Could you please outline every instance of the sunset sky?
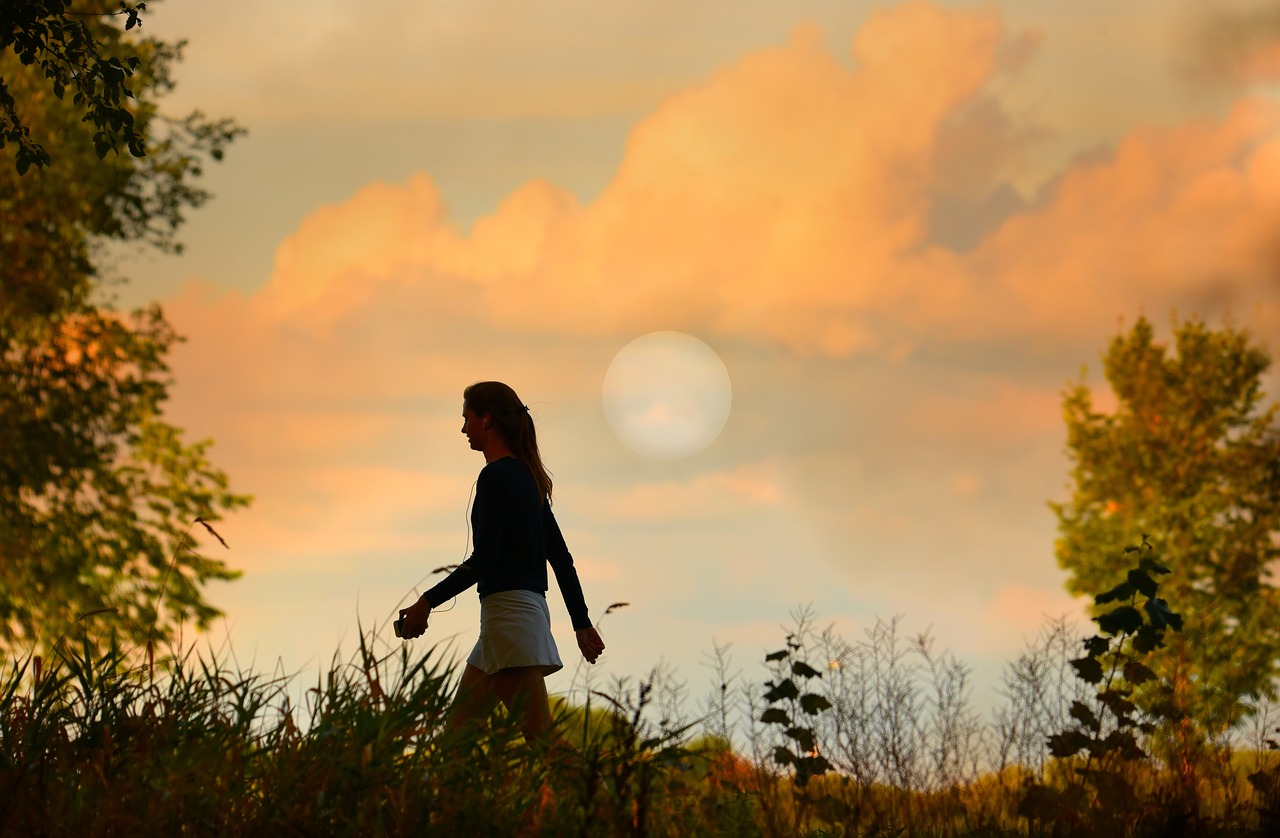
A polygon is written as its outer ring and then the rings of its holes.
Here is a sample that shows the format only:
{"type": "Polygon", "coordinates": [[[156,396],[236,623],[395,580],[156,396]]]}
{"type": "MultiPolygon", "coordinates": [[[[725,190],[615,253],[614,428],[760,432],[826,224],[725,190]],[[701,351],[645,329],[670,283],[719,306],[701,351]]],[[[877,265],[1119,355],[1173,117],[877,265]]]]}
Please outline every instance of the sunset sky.
{"type": "MultiPolygon", "coordinates": [[[[137,253],[120,258],[122,307],[158,299],[188,341],[174,353],[171,419],[195,439],[213,437],[212,458],[256,503],[218,525],[243,580],[209,589],[241,662],[309,673],[375,625],[389,642],[396,605],[438,580],[432,569],[465,559],[468,493],[483,462],[459,432],[462,388],[479,379],[507,380],[530,406],[555,483],[555,505],[596,619],[611,602],[631,603],[604,619],[601,673],[639,677],[664,660],[702,694],[712,642],[730,643],[744,675],[781,643],[790,610],[807,604],[849,639],[894,614],[978,668],[981,702],[1002,665],[1052,616],[1077,612],[1052,553],[1056,524],[1047,504],[1069,492],[1060,393],[1081,375],[1101,389],[1099,356],[1109,338],[1145,313],[1167,335],[1171,314],[1237,322],[1264,340],[1280,335],[1280,16],[1271,3],[1188,0],[1018,0],[981,4],[732,0],[615,2],[488,0],[377,3],[170,0],[147,10],[144,32],[190,41],[168,109],[234,117],[250,131],[205,178],[216,199],[190,216],[181,258],[137,253]],[[733,390],[721,434],[704,450],[676,460],[644,457],[613,434],[601,398],[609,363],[635,338],[668,330],[696,337],[719,355],[733,390]]],[[[469,591],[417,643],[454,640],[463,655],[475,637],[479,605],[469,591]]],[[[568,691],[578,657],[563,604],[553,586],[551,610],[566,669],[548,681],[553,692],[568,691]]]]}

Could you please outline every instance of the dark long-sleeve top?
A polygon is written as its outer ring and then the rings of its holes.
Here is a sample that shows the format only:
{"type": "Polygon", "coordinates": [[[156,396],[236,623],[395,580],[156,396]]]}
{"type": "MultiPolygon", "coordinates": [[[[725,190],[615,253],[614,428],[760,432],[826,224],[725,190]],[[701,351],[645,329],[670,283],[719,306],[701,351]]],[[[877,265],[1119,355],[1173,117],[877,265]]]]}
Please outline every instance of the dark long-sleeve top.
{"type": "Polygon", "coordinates": [[[446,578],[423,594],[433,609],[475,584],[481,601],[490,594],[511,590],[527,590],[545,594],[548,588],[547,564],[551,565],[575,630],[592,626],[579,578],[561,531],[548,503],[540,497],[530,469],[513,457],[505,457],[489,463],[480,471],[471,515],[474,549],[471,555],[446,578]]]}

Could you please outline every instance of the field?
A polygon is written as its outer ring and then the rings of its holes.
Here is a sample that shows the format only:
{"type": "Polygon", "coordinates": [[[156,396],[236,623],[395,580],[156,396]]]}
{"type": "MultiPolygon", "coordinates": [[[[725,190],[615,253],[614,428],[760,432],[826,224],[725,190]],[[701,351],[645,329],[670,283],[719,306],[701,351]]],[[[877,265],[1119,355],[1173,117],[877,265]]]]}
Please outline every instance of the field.
{"type": "Polygon", "coordinates": [[[1002,703],[986,718],[972,708],[965,664],[935,651],[930,637],[903,638],[895,621],[881,622],[856,644],[816,627],[812,613],[799,610],[763,684],[746,683],[734,672],[728,648],[717,648],[718,676],[700,697],[662,670],[600,689],[587,685],[585,706],[557,705],[558,746],[531,748],[501,714],[483,729],[451,734],[443,729],[456,671],[433,650],[418,658],[406,645],[378,655],[370,632],[350,660],[335,660],[298,706],[291,680],[239,670],[229,653],[158,654],[155,649],[95,652],[90,644],[60,647],[53,658],[5,659],[0,691],[0,835],[268,834],[623,835],[1270,835],[1280,822],[1280,774],[1269,748],[1269,705],[1259,704],[1248,729],[1200,736],[1193,764],[1160,758],[1163,727],[1115,714],[1096,686],[1077,676],[1080,642],[1064,624],[1050,625],[1002,675],[1002,703]],[[1090,744],[1068,757],[1058,753],[1083,729],[1090,744]],[[1102,746],[1127,730],[1134,731],[1134,749],[1102,746]],[[1080,724],[1091,707],[1097,730],[1080,724]]]}

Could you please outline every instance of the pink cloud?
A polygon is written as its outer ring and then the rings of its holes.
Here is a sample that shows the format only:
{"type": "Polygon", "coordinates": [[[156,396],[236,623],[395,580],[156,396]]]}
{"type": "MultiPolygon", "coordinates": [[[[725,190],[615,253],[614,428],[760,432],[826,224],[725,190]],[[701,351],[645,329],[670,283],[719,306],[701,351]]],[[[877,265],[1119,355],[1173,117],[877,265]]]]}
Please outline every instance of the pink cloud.
{"type": "Polygon", "coordinates": [[[738,517],[747,509],[758,509],[777,506],[784,501],[783,490],[771,468],[759,465],[739,467],[731,471],[705,473],[688,480],[672,480],[649,483],[636,483],[622,493],[592,503],[589,499],[587,512],[602,520],[640,522],[646,521],[665,522],[676,520],[693,520],[704,521],[738,517]]]}
{"type": "Polygon", "coordinates": [[[1135,131],[1106,159],[1066,170],[1050,197],[1034,210],[1014,212],[963,253],[932,240],[931,214],[941,194],[975,204],[1002,176],[1021,130],[1000,112],[986,87],[1024,63],[1036,40],[1026,33],[1008,38],[994,12],[954,10],[915,0],[873,13],[853,44],[849,68],[826,51],[815,30],[801,28],[787,45],[749,55],[668,101],[635,127],[618,174],[597,199],[584,207],[554,185],[535,181],[518,190],[465,236],[452,227],[433,183],[422,175],[401,186],[373,183],[342,204],[320,207],[280,248],[273,276],[250,306],[282,331],[318,339],[344,329],[399,357],[422,331],[479,322],[509,333],[600,336],[673,328],[782,343],[797,353],[839,356],[870,353],[899,358],[923,341],[1025,341],[1093,345],[1120,314],[1248,307],[1261,297],[1264,322],[1280,303],[1267,284],[1279,228],[1280,108],[1260,101],[1240,103],[1225,119],[1135,131]]]}
{"type": "MultiPolygon", "coordinates": [[[[222,294],[194,285],[169,305],[173,321],[191,339],[174,357],[182,423],[235,446],[226,468],[256,477],[261,510],[293,525],[342,507],[331,523],[361,540],[410,513],[456,512],[461,498],[433,490],[429,476],[448,469],[378,471],[423,439],[470,466],[452,425],[415,427],[413,416],[454,416],[462,385],[498,376],[573,410],[561,425],[582,462],[599,455],[598,388],[613,351],[646,330],[679,329],[727,343],[781,349],[783,373],[801,359],[870,358],[904,370],[921,347],[940,357],[978,347],[1005,362],[1031,349],[1092,361],[1120,316],[1236,312],[1248,323],[1280,327],[1280,291],[1274,282],[1280,209],[1280,106],[1245,100],[1221,118],[1132,131],[1107,158],[1076,163],[1043,196],[992,216],[966,249],[941,240],[933,226],[939,195],[976,205],[1007,177],[1022,128],[998,107],[998,82],[1030,60],[1036,37],[1006,33],[998,15],[913,0],[872,14],[843,63],[804,27],[785,45],[753,53],[667,100],[633,128],[619,171],[596,199],[583,205],[551,183],[529,182],[464,234],[453,226],[429,176],[369,185],[344,202],[319,208],[281,245],[272,277],[256,294],[222,294]],[[327,443],[359,460],[350,471],[271,471],[265,451],[287,464],[331,456],[327,443]],[[324,418],[353,408],[408,416],[402,424],[324,418]],[[310,507],[295,483],[302,479],[324,495],[310,507]]],[[[963,396],[922,396],[925,386],[902,388],[903,403],[870,402],[886,429],[882,454],[909,440],[972,442],[1052,438],[1059,418],[1057,372],[1047,385],[990,381],[963,396]]],[[[630,486],[594,501],[606,521],[625,507],[668,519],[686,515],[746,519],[787,499],[771,471],[745,468],[667,482],[625,475],[630,486]]],[[[912,482],[896,506],[838,497],[838,516],[897,537],[921,530],[929,516],[912,482]]],[[[985,494],[993,478],[959,461],[938,467],[943,492],[968,497],[985,494]]],[[[807,433],[815,404],[801,401],[767,416],[768,431],[807,433]]],[[[801,479],[829,487],[828,450],[801,479]]],[[[285,549],[288,533],[263,530],[263,549],[285,549]]],[[[318,548],[338,537],[325,524],[307,544],[318,548]]],[[[1013,595],[1002,605],[1017,625],[1026,619],[1013,595]]],[[[388,549],[408,545],[387,535],[388,549]]]]}
{"type": "Polygon", "coordinates": [[[1273,270],[1276,235],[1280,233],[1280,207],[1268,178],[1280,127],[1280,108],[1261,102],[1242,102],[1221,122],[1202,121],[1172,128],[1137,130],[1122,142],[1110,160],[1077,167],[1064,174],[1053,200],[1044,210],[1013,217],[968,258],[951,263],[967,277],[971,303],[950,324],[957,335],[975,337],[982,329],[1021,337],[1065,341],[1078,334],[1095,335],[1118,314],[1134,315],[1144,310],[1161,320],[1171,308],[1214,315],[1233,305],[1242,306],[1260,298],[1270,310],[1280,303],[1267,276],[1273,270]]]}
{"type": "Polygon", "coordinates": [[[985,611],[1002,628],[1013,634],[1032,635],[1048,621],[1065,616],[1069,619],[1084,622],[1087,600],[1073,597],[1061,590],[1032,588],[1019,585],[1008,585],[1000,588],[993,594],[985,611]]]}

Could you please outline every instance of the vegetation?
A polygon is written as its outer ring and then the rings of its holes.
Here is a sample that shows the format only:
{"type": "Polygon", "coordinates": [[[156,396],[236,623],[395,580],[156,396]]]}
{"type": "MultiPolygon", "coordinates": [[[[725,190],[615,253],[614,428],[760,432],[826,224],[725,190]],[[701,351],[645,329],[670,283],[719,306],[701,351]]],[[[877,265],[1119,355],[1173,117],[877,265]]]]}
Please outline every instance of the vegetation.
{"type": "Polygon", "coordinates": [[[335,660],[312,687],[237,669],[225,651],[173,653],[136,663],[115,644],[60,643],[52,659],[0,657],[0,834],[151,834],[178,830],[203,834],[435,834],[744,836],[843,835],[1263,835],[1280,820],[1280,762],[1273,758],[1269,705],[1259,705],[1255,743],[1221,743],[1214,757],[1185,768],[1163,764],[1148,749],[1159,720],[1134,699],[1141,693],[1171,695],[1171,685],[1148,666],[1167,634],[1178,634],[1180,616],[1160,596],[1158,578],[1168,575],[1145,540],[1125,581],[1099,596],[1098,633],[1079,642],[1063,623],[1053,623],[1004,672],[1001,704],[984,720],[972,707],[967,666],[935,648],[930,636],[903,639],[898,620],[877,623],[857,644],[815,627],[810,611],[796,611],[784,648],[766,658],[771,674],[761,685],[743,679],[723,646],[713,654],[717,681],[689,721],[686,687],[660,668],[638,683],[620,680],[603,690],[580,684],[585,706],[558,705],[556,725],[567,748],[530,748],[501,714],[483,729],[450,734],[443,724],[456,673],[433,649],[419,658],[408,644],[379,652],[376,632],[365,633],[351,661],[335,660]]]}
{"type": "Polygon", "coordinates": [[[157,307],[121,317],[106,301],[101,244],[111,240],[174,249],[183,214],[209,197],[193,182],[240,132],[231,122],[167,116],[158,106],[181,48],[135,35],[142,3],[0,0],[0,150],[14,153],[14,166],[0,166],[0,692],[0,834],[317,834],[708,835],[1152,835],[1273,834],[1280,825],[1280,766],[1270,701],[1280,653],[1280,601],[1266,569],[1280,554],[1280,438],[1276,407],[1260,410],[1268,356],[1239,331],[1180,323],[1170,358],[1145,319],[1111,344],[1104,365],[1118,404],[1113,414],[1097,413],[1083,383],[1068,392],[1065,407],[1076,492],[1059,514],[1058,557],[1076,593],[1095,591],[1097,633],[1079,640],[1063,622],[1051,624],[1002,675],[1000,703],[985,717],[973,707],[969,668],[925,636],[904,638],[898,619],[878,622],[856,643],[815,627],[812,613],[800,610],[760,684],[733,670],[727,647],[714,650],[717,680],[697,712],[686,711],[687,689],[667,671],[580,692],[584,705],[557,707],[561,748],[530,748],[504,717],[479,730],[451,734],[443,724],[456,673],[433,649],[419,658],[407,644],[380,650],[375,631],[306,690],[292,678],[242,670],[228,651],[181,649],[176,629],[217,616],[200,585],[237,574],[192,548],[220,513],[248,502],[207,459],[208,442],[189,443],[162,415],[169,382],[164,359],[177,338],[157,307]],[[1124,549],[1136,531],[1157,539],[1124,549]]]}
{"type": "MultiPolygon", "coordinates": [[[[127,85],[142,61],[137,55],[117,55],[111,38],[103,33],[116,30],[98,25],[103,17],[122,17],[125,31],[140,26],[145,3],[111,5],[99,2],[84,2],[74,11],[69,0],[0,0],[0,53],[12,52],[23,65],[33,67],[57,100],[64,100],[70,91],[72,104],[93,127],[92,142],[99,158],[124,146],[135,157],[144,156],[145,131],[138,129],[127,100],[135,95],[127,85]]],[[[38,167],[50,164],[52,158],[43,144],[33,139],[19,100],[11,93],[8,73],[0,74],[0,150],[8,143],[16,144],[15,171],[23,175],[33,164],[38,167]]]]}
{"type": "Polygon", "coordinates": [[[1230,327],[1214,330],[1197,321],[1175,323],[1173,347],[1157,344],[1151,324],[1141,318],[1129,333],[1115,337],[1104,357],[1105,375],[1117,401],[1112,412],[1095,411],[1089,389],[1081,382],[1067,393],[1064,406],[1075,489],[1069,503],[1054,506],[1059,519],[1058,561],[1071,574],[1067,586],[1078,595],[1116,585],[1120,568],[1111,560],[1135,533],[1153,533],[1162,562],[1171,571],[1164,585],[1184,616],[1184,629],[1154,656],[1153,668],[1171,684],[1179,721],[1165,725],[1158,747],[1168,759],[1196,762],[1212,741],[1240,723],[1254,695],[1271,695],[1280,662],[1280,594],[1269,571],[1280,555],[1280,404],[1265,408],[1261,380],[1271,357],[1244,332],[1230,327]]]}
{"type": "Polygon", "coordinates": [[[133,16],[106,14],[113,8],[101,2],[80,4],[73,16],[59,0],[0,2],[0,100],[12,128],[16,106],[23,117],[17,149],[17,166],[0,166],[0,496],[0,648],[25,649],[36,643],[47,657],[59,638],[86,638],[101,652],[111,631],[138,645],[171,637],[173,628],[188,619],[202,626],[219,613],[201,595],[204,582],[236,576],[221,558],[191,550],[194,518],[212,522],[249,499],[230,491],[226,475],[208,461],[208,441],[190,442],[162,414],[170,382],[165,358],[178,337],[155,305],[127,316],[111,309],[103,245],[113,242],[175,250],[183,214],[209,197],[194,183],[205,160],[218,157],[240,130],[228,122],[166,116],[157,103],[169,89],[180,47],[124,32],[133,16]],[[106,154],[100,134],[112,132],[117,107],[128,116],[127,145],[147,155],[106,154]],[[23,153],[49,163],[24,173],[23,153]],[[128,96],[121,92],[122,77],[107,66],[127,68],[128,96]],[[26,139],[28,131],[42,139],[38,156],[26,139]]]}

